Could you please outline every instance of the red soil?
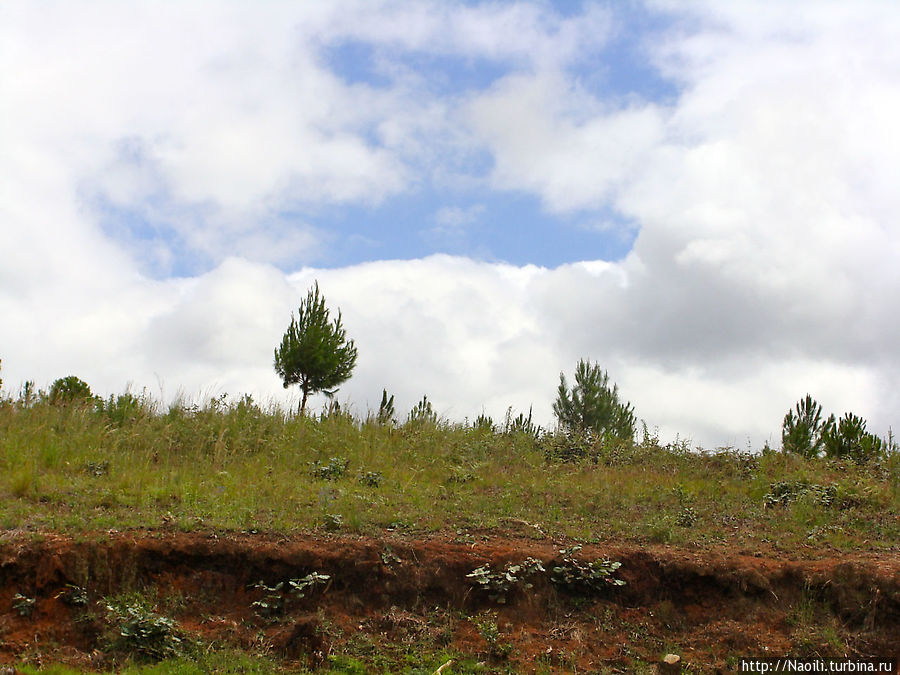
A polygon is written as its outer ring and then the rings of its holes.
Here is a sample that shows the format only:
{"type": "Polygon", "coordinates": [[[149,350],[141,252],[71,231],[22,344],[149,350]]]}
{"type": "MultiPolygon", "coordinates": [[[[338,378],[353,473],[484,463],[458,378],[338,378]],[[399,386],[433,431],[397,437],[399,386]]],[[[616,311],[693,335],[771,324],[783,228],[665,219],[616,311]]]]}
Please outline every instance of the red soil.
{"type": "Polygon", "coordinates": [[[279,536],[255,534],[140,531],[75,538],[53,534],[0,533],[0,664],[24,660],[39,663],[64,662],[81,668],[108,668],[116,654],[109,652],[109,629],[102,598],[141,588],[190,636],[312,664],[349,649],[350,640],[363,634],[379,651],[412,644],[452,650],[495,664],[511,662],[518,671],[530,672],[538,661],[555,672],[630,671],[640,662],[654,662],[675,650],[693,672],[726,672],[737,656],[900,656],[900,557],[899,553],[818,554],[810,549],[802,558],[773,551],[700,550],[615,543],[585,546],[576,556],[587,561],[606,557],[623,563],[617,575],[627,583],[596,595],[563,593],[541,576],[531,590],[515,589],[502,606],[492,601],[465,576],[487,562],[495,569],[530,556],[544,561],[547,569],[560,560],[561,544],[492,533],[463,540],[447,534],[421,538],[306,535],[279,536]],[[251,605],[264,594],[252,585],[262,579],[268,584],[302,577],[314,571],[331,575],[329,584],[292,603],[279,621],[264,621],[251,605]],[[89,605],[72,608],[61,594],[69,583],[86,590],[89,605]],[[495,619],[501,637],[492,648],[478,628],[479,617],[495,619]],[[37,599],[32,613],[24,617],[13,608],[15,594],[37,599]]]}

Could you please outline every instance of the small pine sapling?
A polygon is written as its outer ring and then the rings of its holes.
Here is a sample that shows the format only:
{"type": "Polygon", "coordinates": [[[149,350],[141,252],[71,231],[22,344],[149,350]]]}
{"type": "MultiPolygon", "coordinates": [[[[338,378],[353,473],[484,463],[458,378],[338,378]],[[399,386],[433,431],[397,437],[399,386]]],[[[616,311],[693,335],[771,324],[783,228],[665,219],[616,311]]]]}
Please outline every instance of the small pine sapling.
{"type": "Polygon", "coordinates": [[[376,419],[377,423],[382,426],[393,426],[396,422],[394,404],[394,396],[392,395],[388,397],[387,389],[383,389],[383,394],[376,419]]]}
{"type": "Polygon", "coordinates": [[[575,375],[575,384],[569,389],[564,373],[560,373],[560,382],[557,393],[557,398],[553,405],[553,410],[562,428],[581,433],[589,429],[603,436],[625,441],[632,441],[635,434],[636,420],[633,408],[629,402],[620,401],[617,384],[610,385],[608,373],[595,363],[591,364],[582,359],[577,364],[575,375]]]}
{"type": "Polygon", "coordinates": [[[292,314],[291,321],[279,347],[275,350],[274,367],[286,388],[294,384],[299,385],[302,393],[298,414],[304,415],[309,394],[323,391],[333,396],[334,388],[350,378],[357,359],[357,350],[353,340],[347,340],[340,312],[332,323],[317,283],[300,305],[296,319],[292,314]]]}
{"type": "Polygon", "coordinates": [[[794,408],[787,413],[783,422],[782,447],[785,452],[791,452],[808,458],[817,457],[823,449],[824,445],[823,432],[827,423],[833,422],[833,417],[824,424],[822,420],[822,407],[808,393],[805,398],[799,401],[794,408]]]}

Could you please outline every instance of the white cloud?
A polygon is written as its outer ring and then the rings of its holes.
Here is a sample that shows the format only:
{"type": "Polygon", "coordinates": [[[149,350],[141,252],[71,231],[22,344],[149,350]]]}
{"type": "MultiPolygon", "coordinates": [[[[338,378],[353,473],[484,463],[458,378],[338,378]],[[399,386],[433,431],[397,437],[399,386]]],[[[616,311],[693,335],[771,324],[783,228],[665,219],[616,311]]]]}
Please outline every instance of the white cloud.
{"type": "Polygon", "coordinates": [[[434,216],[435,223],[440,227],[455,229],[461,228],[476,222],[484,212],[485,208],[483,204],[477,204],[466,207],[453,206],[443,207],[438,210],[434,216]]]}
{"type": "MultiPolygon", "coordinates": [[[[583,357],[599,360],[649,424],[708,445],[775,440],[786,408],[808,391],[837,413],[853,409],[883,434],[898,408],[900,318],[891,309],[900,293],[897,167],[900,147],[897,127],[900,11],[891,3],[699,3],[657,3],[676,19],[650,55],[682,88],[674,103],[604,101],[580,85],[571,68],[598,54],[610,25],[607,9],[563,20],[544,5],[360,2],[258,5],[115,3],[4,4],[0,12],[0,118],[5,134],[0,162],[0,338],[6,387],[76,373],[101,392],[120,391],[126,383],[194,394],[223,391],[285,397],[271,366],[272,352],[306,287],[317,277],[331,306],[340,308],[361,352],[356,376],[341,390],[363,413],[387,386],[404,412],[425,394],[451,419],[535,406],[535,418],[547,424],[559,372],[583,357]],[[444,256],[284,274],[264,263],[289,264],[326,245],[329,234],[282,216],[297,205],[373,204],[432,179],[436,186],[480,181],[466,172],[466,158],[485,149],[493,158],[488,188],[534,193],[553,214],[612,209],[641,227],[633,252],[621,263],[577,263],[552,270],[482,263],[444,256]],[[449,96],[436,93],[424,74],[403,70],[403,50],[505,62],[515,69],[487,89],[449,96]],[[320,48],[350,40],[368,41],[396,71],[384,88],[348,84],[329,71],[320,48]],[[153,281],[135,271],[135,258],[153,259],[162,270],[197,254],[207,256],[213,269],[196,277],[153,281]],[[148,232],[125,245],[100,222],[105,209],[120,209],[148,232]]],[[[436,224],[464,225],[480,213],[451,209],[436,214],[436,224]]]]}
{"type": "Polygon", "coordinates": [[[481,220],[485,211],[485,206],[481,204],[475,204],[466,207],[456,206],[445,206],[438,209],[434,214],[432,218],[434,225],[430,228],[422,232],[425,237],[442,242],[448,245],[455,245],[465,240],[472,226],[481,220]]]}
{"type": "Polygon", "coordinates": [[[414,3],[401,3],[390,1],[355,0],[343,3],[331,3],[333,13],[321,16],[322,23],[310,25],[310,33],[329,35],[332,41],[357,40],[388,48],[442,55],[462,55],[471,59],[510,61],[533,70],[557,69],[575,61],[587,60],[603,46],[612,29],[612,18],[608,9],[589,3],[577,17],[562,18],[550,6],[540,3],[484,3],[472,5],[438,0],[424,0],[414,3]]]}
{"type": "Polygon", "coordinates": [[[548,208],[555,212],[601,207],[608,203],[623,183],[634,178],[634,173],[646,165],[662,139],[665,122],[663,113],[656,105],[644,104],[620,110],[608,110],[599,102],[564,80],[560,73],[542,73],[534,75],[513,75],[503,79],[488,92],[474,96],[468,106],[468,118],[485,143],[492,149],[495,162],[491,181],[500,189],[520,189],[539,194],[548,208]]]}
{"type": "MultiPolygon", "coordinates": [[[[309,229],[303,246],[295,235],[292,246],[282,246],[282,231],[265,227],[279,211],[337,203],[375,204],[415,186],[453,154],[466,156],[467,134],[454,128],[448,104],[431,96],[427,77],[400,78],[384,89],[344,82],[330,71],[321,49],[355,40],[367,41],[397,64],[411,51],[508,62],[517,67],[545,68],[584,57],[607,30],[608,13],[594,7],[579,19],[562,19],[545,7],[528,4],[465,6],[434,2],[407,4],[347,0],[339,3],[238,5],[207,2],[161,6],[157,3],[6,3],[2,11],[3,125],[17,132],[4,142],[3,174],[21,172],[23,161],[67,174],[86,205],[108,204],[151,220],[184,250],[218,261],[237,252],[228,241],[266,238],[273,247],[290,248],[300,260],[311,258],[321,240],[309,229]]],[[[175,247],[159,236],[156,248],[175,247]]]]}
{"type": "MultiPolygon", "coordinates": [[[[14,176],[31,166],[43,175],[58,174],[66,198],[80,200],[82,208],[99,202],[159,219],[182,247],[220,260],[229,253],[227,241],[267,236],[270,248],[283,245],[282,232],[264,227],[280,211],[303,203],[376,202],[407,187],[410,180],[402,158],[366,138],[369,108],[391,107],[382,94],[346,85],[318,64],[312,44],[299,40],[297,28],[317,9],[268,5],[259,7],[198,3],[187,5],[100,3],[43,5],[7,4],[2,30],[3,127],[17,130],[5,140],[0,167],[3,176],[14,176]]],[[[293,234],[287,244],[301,254],[314,250],[314,236],[303,244],[293,234]]]]}
{"type": "Polygon", "coordinates": [[[554,270],[482,263],[438,255],[422,260],[374,263],[336,270],[306,269],[289,276],[263,265],[231,258],[203,277],[110,288],[105,297],[93,296],[93,312],[54,318],[14,316],[19,325],[33,330],[7,346],[4,355],[5,380],[10,389],[29,376],[44,385],[64,373],[76,373],[101,392],[120,391],[126,383],[170,396],[183,392],[190,398],[250,392],[260,401],[277,400],[296,404],[295,392],[284,392],[271,366],[272,353],[301,297],[316,278],[333,312],[340,308],[349,336],[356,340],[360,355],[355,375],[338,395],[360,413],[376,407],[383,387],[395,394],[401,416],[426,393],[440,413],[452,419],[473,418],[483,410],[500,421],[510,405],[516,413],[533,406],[536,421],[552,423],[551,405],[560,370],[571,374],[578,357],[596,358],[619,384],[622,394],[635,404],[638,414],[670,440],[677,435],[707,445],[777,442],[781,417],[797,398],[809,390],[832,411],[854,410],[869,417],[877,431],[886,432],[888,410],[878,404],[878,375],[869,368],[802,357],[769,358],[748,356],[696,365],[669,364],[605,342],[593,312],[577,317],[579,309],[592,308],[601,318],[615,316],[604,305],[615,292],[624,292],[620,268],[612,264],[573,265],[554,270]],[[39,354],[51,344],[55,357],[42,361],[39,354]],[[573,316],[559,315],[563,304],[573,316]],[[53,331],[53,342],[39,335],[53,331]],[[38,364],[26,371],[21,364],[38,364]]]}

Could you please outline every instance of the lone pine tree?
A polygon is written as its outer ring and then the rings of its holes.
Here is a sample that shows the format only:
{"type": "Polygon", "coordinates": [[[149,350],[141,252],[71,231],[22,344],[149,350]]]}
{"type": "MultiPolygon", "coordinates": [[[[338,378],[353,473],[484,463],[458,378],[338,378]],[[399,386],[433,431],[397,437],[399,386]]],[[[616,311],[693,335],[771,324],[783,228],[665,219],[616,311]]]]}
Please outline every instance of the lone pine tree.
{"type": "Polygon", "coordinates": [[[574,385],[569,389],[564,373],[560,373],[560,381],[556,400],[553,405],[553,410],[561,426],[572,431],[582,431],[591,430],[597,433],[623,440],[633,440],[636,421],[631,403],[619,401],[617,384],[610,385],[608,373],[596,363],[592,364],[580,359],[576,368],[574,385]]]}
{"type": "Polygon", "coordinates": [[[324,297],[320,294],[317,281],[300,305],[296,317],[292,314],[291,321],[280,345],[274,352],[274,369],[281,378],[285,388],[295,384],[299,385],[302,393],[299,414],[304,415],[309,394],[321,391],[332,395],[334,389],[350,377],[357,358],[357,350],[353,340],[347,340],[345,330],[342,326],[340,309],[335,319],[331,321],[324,297]]]}

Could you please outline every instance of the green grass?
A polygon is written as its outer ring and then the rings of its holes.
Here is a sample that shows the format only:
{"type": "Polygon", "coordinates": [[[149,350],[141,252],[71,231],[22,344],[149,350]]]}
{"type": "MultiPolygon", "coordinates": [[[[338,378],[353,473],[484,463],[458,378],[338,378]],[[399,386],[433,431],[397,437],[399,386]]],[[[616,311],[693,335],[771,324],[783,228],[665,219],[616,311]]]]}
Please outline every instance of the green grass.
{"type": "MultiPolygon", "coordinates": [[[[379,673],[386,675],[432,675],[440,665],[453,657],[452,675],[484,675],[516,672],[505,667],[488,666],[472,658],[443,652],[427,655],[420,654],[410,658],[410,663],[389,663],[382,670],[350,656],[336,655],[328,658],[321,668],[310,670],[298,665],[286,666],[263,656],[254,656],[238,651],[225,651],[189,658],[170,659],[153,664],[133,664],[107,672],[119,675],[261,675],[288,673],[295,675],[367,675],[379,673]]],[[[56,665],[40,669],[27,665],[19,665],[19,672],[29,675],[81,675],[87,671],[56,665]]]]}
{"type": "Polygon", "coordinates": [[[418,533],[442,530],[514,530],[528,536],[568,536],[587,541],[615,538],[643,543],[767,545],[785,549],[828,546],[842,550],[892,548],[900,538],[900,457],[895,452],[876,464],[864,465],[769,452],[754,454],[726,449],[706,453],[681,444],[665,446],[652,437],[635,444],[589,445],[589,458],[570,463],[546,458],[546,448],[563,443],[559,436],[538,441],[528,434],[499,433],[457,424],[412,423],[393,428],[343,415],[301,418],[276,408],[263,409],[248,398],[232,401],[220,396],[201,405],[177,404],[167,409],[150,400],[125,394],[95,405],[59,407],[46,402],[0,401],[0,527],[69,532],[166,526],[189,530],[223,529],[288,532],[333,529],[339,515],[341,531],[375,533],[388,529],[418,533]],[[805,496],[788,505],[766,508],[764,497],[779,480],[837,486],[837,503],[827,507],[805,496]],[[314,475],[312,464],[328,465],[334,457],[348,462],[343,475],[314,475]]]}

